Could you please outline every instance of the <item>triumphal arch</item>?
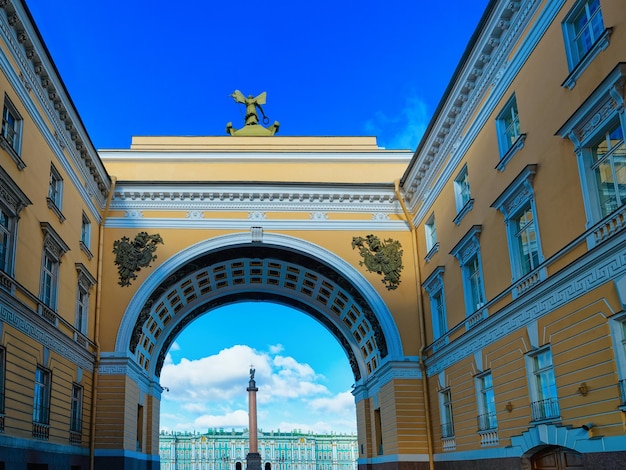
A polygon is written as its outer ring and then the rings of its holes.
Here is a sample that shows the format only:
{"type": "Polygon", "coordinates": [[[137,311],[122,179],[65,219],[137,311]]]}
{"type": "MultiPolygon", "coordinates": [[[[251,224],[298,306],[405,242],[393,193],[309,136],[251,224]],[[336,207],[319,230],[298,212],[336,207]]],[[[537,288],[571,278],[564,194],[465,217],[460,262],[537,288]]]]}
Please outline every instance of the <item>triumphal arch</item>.
{"type": "Polygon", "coordinates": [[[176,336],[199,315],[221,305],[244,301],[269,301],[289,305],[319,320],[341,344],[354,376],[360,456],[365,461],[384,455],[401,455],[410,461],[427,461],[422,379],[419,363],[418,285],[412,254],[413,237],[397,195],[397,181],[411,160],[412,152],[379,148],[374,137],[284,137],[276,135],[279,123],[263,126],[265,94],[254,97],[235,92],[233,98],[247,107],[244,125],[238,129],[228,122],[226,136],[202,137],[134,137],[130,149],[100,151],[102,161],[116,181],[105,216],[103,245],[115,247],[103,259],[103,285],[100,354],[96,392],[96,446],[99,462],[107,461],[106,448],[111,449],[109,463],[157,458],[161,387],[159,379],[165,356],[176,336]],[[119,454],[119,448],[129,450],[126,457],[119,454]]]}

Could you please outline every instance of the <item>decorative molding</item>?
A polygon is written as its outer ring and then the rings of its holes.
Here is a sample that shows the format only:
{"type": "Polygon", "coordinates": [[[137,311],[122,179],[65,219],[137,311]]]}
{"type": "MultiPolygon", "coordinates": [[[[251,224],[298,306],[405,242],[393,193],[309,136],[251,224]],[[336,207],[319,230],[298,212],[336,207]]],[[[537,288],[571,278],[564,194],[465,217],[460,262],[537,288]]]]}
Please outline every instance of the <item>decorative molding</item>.
{"type": "Polygon", "coordinates": [[[520,151],[524,146],[527,134],[522,132],[518,137],[513,144],[501,158],[495,168],[502,173],[508,163],[518,151],[520,151]]]}
{"type": "Polygon", "coordinates": [[[252,220],[254,221],[261,220],[265,220],[266,218],[266,214],[265,212],[255,211],[257,212],[252,212],[248,213],[248,220],[252,220]]]}
{"type": "Polygon", "coordinates": [[[529,164],[522,170],[494,202],[490,206],[500,211],[504,215],[505,221],[508,221],[512,214],[516,213],[522,205],[534,197],[533,192],[532,182],[537,170],[537,164],[529,164]]]}
{"type": "Polygon", "coordinates": [[[193,220],[200,220],[204,219],[204,213],[203,211],[195,210],[191,210],[186,213],[186,218],[193,220]]]}
{"type": "Polygon", "coordinates": [[[610,38],[610,37],[614,29],[610,27],[605,29],[603,33],[590,49],[571,71],[568,76],[561,85],[571,90],[575,87],[576,82],[596,56],[608,47],[610,38]]]}
{"type": "MultiPolygon", "coordinates": [[[[23,102],[30,108],[33,98],[37,98],[54,130],[49,131],[48,125],[41,120],[35,119],[42,132],[50,137],[50,142],[58,142],[54,135],[60,138],[85,179],[98,190],[100,204],[103,206],[110,186],[109,178],[77,114],[61,80],[56,74],[56,70],[44,45],[39,42],[39,36],[28,14],[20,3],[6,2],[0,5],[7,15],[0,15],[0,33],[5,41],[11,54],[18,66],[18,72],[11,72],[14,76],[13,83],[16,90],[22,89],[23,102]]],[[[65,161],[62,148],[57,153],[59,160],[65,161]]],[[[71,165],[64,165],[65,169],[72,175],[71,165]]],[[[3,70],[13,70],[13,66],[3,67],[3,70]]],[[[37,117],[39,111],[30,114],[37,117]]],[[[83,186],[74,181],[77,187],[83,186]]]]}
{"type": "Polygon", "coordinates": [[[40,222],[40,226],[42,231],[44,235],[44,248],[48,250],[50,253],[56,257],[57,261],[60,261],[64,254],[71,250],[69,247],[52,227],[49,223],[45,222],[40,222]]]}
{"type": "Polygon", "coordinates": [[[605,283],[626,273],[626,240],[613,238],[607,241],[582,257],[578,262],[559,272],[554,274],[516,301],[490,315],[447,346],[434,353],[426,359],[427,376],[434,376],[457,362],[491,344],[502,339],[512,332],[520,329],[605,283]]]}
{"type": "MultiPolygon", "coordinates": [[[[51,331],[49,324],[44,325],[39,325],[14,309],[6,305],[0,304],[0,321],[4,322],[14,328],[36,341],[44,347],[46,347],[64,357],[85,370],[92,372],[94,368],[94,357],[81,348],[69,338],[62,335],[55,329],[51,331]]],[[[39,317],[34,311],[32,315],[39,317]]]]}
{"type": "Polygon", "coordinates": [[[474,202],[474,198],[470,198],[466,203],[458,212],[456,216],[454,217],[453,222],[458,226],[467,213],[471,211],[473,207],[474,202]]]}
{"type": "Polygon", "coordinates": [[[12,179],[4,169],[0,166],[0,198],[12,213],[12,215],[17,217],[23,208],[33,203],[30,200],[26,195],[12,179]]]}
{"type": "Polygon", "coordinates": [[[143,212],[138,210],[129,210],[125,212],[124,217],[128,218],[135,219],[143,218],[143,212]]]}
{"type": "MultiPolygon", "coordinates": [[[[206,218],[197,220],[184,218],[143,218],[109,217],[105,223],[105,228],[158,229],[183,229],[190,230],[194,229],[203,230],[249,230],[260,222],[259,220],[225,218],[206,218]]],[[[355,232],[372,230],[373,225],[370,219],[358,220],[315,220],[307,218],[305,219],[268,219],[262,220],[264,227],[268,230],[281,231],[279,230],[300,231],[314,230],[321,231],[344,231],[355,232]]],[[[399,220],[390,220],[386,221],[376,221],[376,230],[392,232],[407,232],[407,225],[405,221],[399,220]]]]}
{"type": "Polygon", "coordinates": [[[317,212],[313,212],[309,214],[309,219],[314,220],[328,220],[328,215],[326,212],[322,212],[318,211],[317,212]]]}
{"type": "Polygon", "coordinates": [[[480,251],[479,237],[482,230],[482,225],[473,225],[468,231],[450,252],[459,262],[463,266],[471,256],[480,251]]]}
{"type": "Polygon", "coordinates": [[[95,278],[82,263],[75,263],[76,270],[78,275],[78,282],[81,286],[87,290],[90,290],[97,282],[95,278]]]}

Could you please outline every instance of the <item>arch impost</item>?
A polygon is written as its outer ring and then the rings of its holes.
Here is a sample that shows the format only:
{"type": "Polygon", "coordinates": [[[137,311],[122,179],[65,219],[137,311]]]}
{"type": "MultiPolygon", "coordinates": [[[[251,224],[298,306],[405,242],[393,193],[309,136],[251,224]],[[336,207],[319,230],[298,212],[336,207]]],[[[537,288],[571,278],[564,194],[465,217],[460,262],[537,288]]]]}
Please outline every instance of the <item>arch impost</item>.
{"type": "Polygon", "coordinates": [[[417,357],[405,357],[404,360],[388,361],[383,363],[379,369],[365,382],[356,385],[352,391],[353,396],[357,402],[370,397],[378,393],[383,386],[395,380],[422,380],[422,374],[417,357]]]}
{"type": "Polygon", "coordinates": [[[113,353],[102,353],[100,363],[98,369],[99,376],[124,375],[132,379],[138,386],[141,391],[155,395],[152,392],[154,388],[153,383],[149,378],[146,373],[136,362],[133,356],[129,355],[121,355],[113,353]]]}

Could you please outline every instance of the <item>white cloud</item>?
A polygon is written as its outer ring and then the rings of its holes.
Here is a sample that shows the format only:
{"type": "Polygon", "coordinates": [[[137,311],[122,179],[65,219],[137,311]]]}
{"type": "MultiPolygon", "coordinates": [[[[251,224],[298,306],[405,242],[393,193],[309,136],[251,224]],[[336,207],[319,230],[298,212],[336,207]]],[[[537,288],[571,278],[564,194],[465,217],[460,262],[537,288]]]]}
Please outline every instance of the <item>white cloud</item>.
{"type": "Polygon", "coordinates": [[[405,104],[401,111],[396,115],[390,116],[381,111],[377,111],[365,124],[365,131],[373,135],[376,135],[379,139],[379,144],[389,149],[406,149],[415,150],[419,141],[423,135],[430,119],[426,105],[421,99],[413,95],[406,98],[405,104]]]}
{"type": "Polygon", "coordinates": [[[232,412],[222,415],[210,415],[208,414],[200,416],[194,420],[194,424],[195,428],[217,428],[221,427],[228,428],[240,428],[248,426],[248,414],[247,410],[236,410],[232,412]]]}
{"type": "Polygon", "coordinates": [[[179,351],[181,349],[179,344],[176,342],[174,342],[170,347],[169,351],[179,351]]]}
{"type": "Polygon", "coordinates": [[[331,397],[322,397],[313,399],[309,401],[309,406],[318,413],[325,413],[341,415],[349,414],[353,415],[355,406],[354,401],[354,397],[350,391],[346,391],[331,397]]]}
{"type": "Polygon", "coordinates": [[[354,401],[349,391],[334,396],[322,382],[326,379],[308,364],[299,362],[294,357],[278,355],[283,346],[277,345],[267,347],[275,354],[256,351],[248,346],[238,345],[221,351],[215,355],[194,360],[183,358],[177,363],[167,358],[161,373],[161,384],[169,388],[169,392],[162,395],[161,428],[167,430],[199,430],[213,427],[240,428],[248,426],[247,397],[250,364],[254,364],[256,370],[255,377],[259,390],[257,394],[259,426],[265,429],[302,430],[320,432],[349,432],[355,428],[354,401]],[[304,424],[311,418],[318,420],[312,424],[304,424]],[[332,418],[322,418],[325,414],[332,418]]]}
{"type": "Polygon", "coordinates": [[[277,344],[275,345],[270,345],[269,348],[269,353],[272,355],[278,354],[284,350],[284,348],[282,344],[277,344]]]}

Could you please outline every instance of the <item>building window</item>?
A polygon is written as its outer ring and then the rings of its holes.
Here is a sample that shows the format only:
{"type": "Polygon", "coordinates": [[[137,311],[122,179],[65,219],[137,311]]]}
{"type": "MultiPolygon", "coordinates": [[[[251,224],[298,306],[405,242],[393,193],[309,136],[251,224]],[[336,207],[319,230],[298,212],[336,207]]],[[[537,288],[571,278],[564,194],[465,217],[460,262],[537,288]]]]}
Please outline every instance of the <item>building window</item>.
{"type": "Polygon", "coordinates": [[[57,304],[57,299],[58,281],[60,261],[65,252],[69,251],[69,248],[52,228],[48,223],[40,223],[44,236],[44,248],[42,258],[42,264],[40,288],[40,300],[48,307],[53,310],[56,310],[57,304]]]}
{"type": "Polygon", "coordinates": [[[72,395],[70,421],[70,431],[74,433],[82,433],[82,412],[83,390],[81,386],[74,384],[72,388],[72,395]]]}
{"type": "Polygon", "coordinates": [[[81,333],[86,334],[88,315],[89,293],[84,287],[79,284],[77,291],[77,302],[76,325],[76,329],[81,333]]]}
{"type": "Polygon", "coordinates": [[[468,327],[472,327],[474,322],[478,321],[486,316],[486,312],[481,309],[485,306],[486,300],[482,271],[482,265],[480,253],[479,236],[483,227],[475,224],[466,234],[450,253],[457,258],[461,267],[467,316],[472,316],[472,321],[468,323],[468,327]],[[479,315],[473,316],[478,311],[479,315]]]}
{"type": "Polygon", "coordinates": [[[454,221],[458,226],[466,213],[470,211],[473,205],[473,199],[471,198],[467,167],[465,165],[454,180],[455,199],[456,203],[457,214],[454,221]]]}
{"type": "Polygon", "coordinates": [[[447,344],[447,336],[445,342],[438,344],[437,340],[445,335],[448,330],[445,303],[444,286],[443,279],[444,267],[439,265],[426,280],[423,285],[424,288],[429,295],[432,321],[433,337],[435,341],[434,349],[437,349],[446,344],[447,344]]]}
{"type": "Polygon", "coordinates": [[[560,412],[551,351],[551,348],[546,348],[528,355],[529,366],[530,394],[533,421],[553,420],[560,418],[560,412]]]}
{"type": "Polygon", "coordinates": [[[54,310],[56,309],[57,301],[57,289],[58,279],[59,263],[49,251],[45,250],[43,256],[41,280],[40,299],[44,304],[54,310]]]}
{"type": "MultiPolygon", "coordinates": [[[[622,312],[621,314],[617,315],[609,321],[614,346],[613,349],[615,355],[619,388],[620,404],[620,408],[626,412],[626,313],[622,312]]],[[[619,282],[617,287],[620,294],[620,299],[623,299],[623,294],[626,287],[626,277],[619,282]]]]}
{"type": "Polygon", "coordinates": [[[3,140],[16,155],[20,155],[21,146],[22,124],[23,120],[7,96],[5,94],[2,123],[2,136],[3,140]]]}
{"type": "Polygon", "coordinates": [[[577,72],[570,85],[567,81],[563,85],[573,88],[576,79],[599,52],[607,47],[611,30],[605,30],[599,0],[579,0],[565,18],[562,25],[569,68],[570,72],[577,72]]]}
{"type": "Polygon", "coordinates": [[[600,139],[590,147],[591,159],[591,167],[595,177],[600,211],[602,217],[607,216],[626,203],[626,148],[624,144],[624,131],[620,122],[616,121],[605,133],[601,135],[600,139]]]}
{"type": "Polygon", "coordinates": [[[88,217],[83,213],[82,217],[81,232],[81,237],[80,242],[88,249],[90,248],[91,230],[91,223],[88,217]]]}
{"type": "MultiPolygon", "coordinates": [[[[626,76],[626,64],[622,63],[615,68],[559,130],[557,134],[563,137],[567,137],[572,141],[578,162],[587,220],[587,227],[590,228],[604,218],[614,217],[622,212],[626,199],[626,148],[624,144],[624,136],[626,128],[624,113],[619,111],[624,106],[623,86],[619,85],[626,76]],[[597,112],[601,108],[603,112],[597,112]]],[[[595,234],[596,238],[589,241],[594,244],[603,240],[601,235],[595,234]]],[[[612,232],[603,236],[612,236],[612,232]]]]}
{"type": "Polygon", "coordinates": [[[51,381],[51,375],[50,371],[38,365],[36,372],[34,392],[33,417],[33,422],[35,423],[49,425],[51,381]]]}
{"type": "Polygon", "coordinates": [[[62,204],[63,181],[60,174],[52,164],[51,166],[48,195],[47,200],[48,207],[58,216],[60,222],[64,222],[65,218],[61,212],[62,204]]]}
{"type": "Polygon", "coordinates": [[[446,388],[439,392],[440,405],[441,421],[442,438],[451,438],[455,435],[454,431],[453,416],[452,404],[450,388],[446,388]]]}
{"type": "Polygon", "coordinates": [[[427,252],[426,261],[430,261],[433,255],[438,251],[439,245],[437,238],[436,226],[434,213],[430,215],[425,224],[426,250],[427,252]]]}
{"type": "Polygon", "coordinates": [[[14,237],[14,228],[15,220],[8,211],[0,205],[0,269],[5,272],[10,272],[12,267],[11,257],[14,237]]]}
{"type": "Polygon", "coordinates": [[[500,156],[500,161],[496,168],[502,172],[508,162],[517,151],[523,147],[525,139],[525,135],[520,132],[520,124],[518,108],[515,95],[513,95],[506,104],[496,119],[496,127],[500,156]]]}
{"type": "Polygon", "coordinates": [[[77,290],[76,313],[75,327],[78,332],[84,335],[87,335],[89,308],[89,294],[90,290],[96,283],[95,279],[83,264],[77,262],[76,267],[78,277],[77,290]]]}
{"type": "Polygon", "coordinates": [[[498,116],[496,122],[501,155],[505,155],[519,137],[521,135],[518,109],[515,95],[513,95],[498,116]]]}
{"type": "MultiPolygon", "coordinates": [[[[4,415],[5,411],[5,385],[6,363],[6,350],[4,347],[0,347],[0,415],[4,415]]],[[[3,418],[0,421],[0,431],[4,429],[4,423],[3,418]]]]}
{"type": "Polygon", "coordinates": [[[492,372],[486,372],[476,377],[478,408],[478,427],[479,431],[496,430],[498,425],[496,412],[495,397],[493,389],[492,372]]]}
{"type": "MultiPolygon", "coordinates": [[[[537,166],[528,164],[497,200],[491,205],[503,213],[506,226],[513,280],[522,278],[537,268],[543,260],[536,218],[536,212],[532,182],[537,166]]],[[[545,278],[545,273],[539,273],[537,280],[545,278]]],[[[514,296],[520,292],[514,291],[514,296]]]]}
{"type": "Polygon", "coordinates": [[[15,254],[17,226],[20,211],[31,202],[8,175],[3,168],[0,167],[0,271],[8,274],[12,276],[15,262],[15,254]]]}

